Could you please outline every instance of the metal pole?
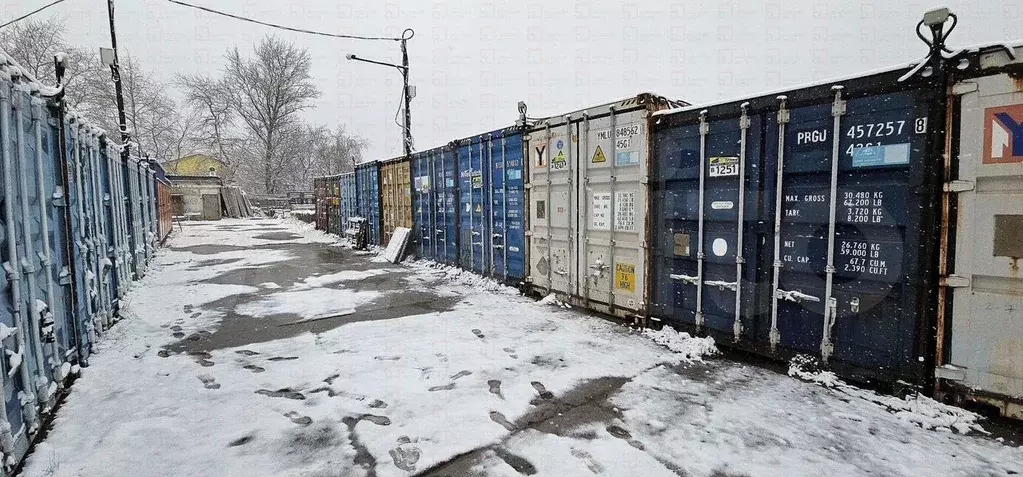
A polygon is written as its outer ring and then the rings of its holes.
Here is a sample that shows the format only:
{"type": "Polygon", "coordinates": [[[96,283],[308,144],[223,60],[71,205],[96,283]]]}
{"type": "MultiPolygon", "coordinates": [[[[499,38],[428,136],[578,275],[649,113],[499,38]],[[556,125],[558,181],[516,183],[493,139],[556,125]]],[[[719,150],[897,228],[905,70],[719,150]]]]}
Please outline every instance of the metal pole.
{"type": "Polygon", "coordinates": [[[411,121],[410,110],[411,93],[409,85],[409,66],[407,48],[407,39],[403,35],[401,40],[402,62],[402,66],[401,70],[403,79],[404,111],[404,152],[406,157],[410,157],[412,150],[411,121]]]}
{"type": "Polygon", "coordinates": [[[128,144],[130,137],[127,128],[122,87],[119,72],[119,63],[116,36],[115,31],[114,8],[114,0],[107,1],[111,42],[113,53],[113,62],[110,67],[115,89],[115,94],[118,111],[120,133],[122,145],[121,154],[122,160],[126,163],[129,156],[128,144]]]}

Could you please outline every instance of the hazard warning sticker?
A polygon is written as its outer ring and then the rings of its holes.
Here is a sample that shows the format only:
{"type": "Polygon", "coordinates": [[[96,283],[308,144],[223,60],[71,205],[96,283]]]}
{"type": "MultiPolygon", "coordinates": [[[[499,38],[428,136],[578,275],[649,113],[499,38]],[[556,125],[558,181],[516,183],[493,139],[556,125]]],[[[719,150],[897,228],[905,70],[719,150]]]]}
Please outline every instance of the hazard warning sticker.
{"type": "Polygon", "coordinates": [[[553,170],[561,170],[567,168],[567,159],[563,151],[559,151],[557,155],[551,159],[550,168],[553,170]]]}
{"type": "Polygon", "coordinates": [[[635,293],[635,265],[630,263],[615,263],[615,288],[619,290],[623,290],[635,293]]]}
{"type": "Polygon", "coordinates": [[[594,163],[602,163],[606,162],[606,158],[603,152],[601,147],[598,145],[592,157],[591,162],[594,163]]]}

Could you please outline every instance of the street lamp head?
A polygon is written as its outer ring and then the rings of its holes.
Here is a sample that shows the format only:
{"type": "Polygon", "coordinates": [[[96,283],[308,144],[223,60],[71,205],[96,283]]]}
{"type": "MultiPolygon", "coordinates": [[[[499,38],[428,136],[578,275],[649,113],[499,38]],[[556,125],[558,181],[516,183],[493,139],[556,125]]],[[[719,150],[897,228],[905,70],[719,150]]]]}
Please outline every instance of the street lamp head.
{"type": "Polygon", "coordinates": [[[349,60],[353,60],[357,57],[353,54],[349,53],[350,54],[346,54],[346,58],[349,60]]]}

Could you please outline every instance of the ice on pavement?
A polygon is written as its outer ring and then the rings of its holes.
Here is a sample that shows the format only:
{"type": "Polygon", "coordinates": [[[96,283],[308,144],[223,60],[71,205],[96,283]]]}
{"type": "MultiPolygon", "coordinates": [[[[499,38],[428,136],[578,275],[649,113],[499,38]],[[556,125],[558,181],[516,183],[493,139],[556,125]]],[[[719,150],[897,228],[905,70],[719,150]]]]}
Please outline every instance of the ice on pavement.
{"type": "MultiPolygon", "coordinates": [[[[927,400],[894,408],[895,397],[859,398],[851,386],[829,388],[724,359],[679,360],[694,340],[679,333],[648,336],[582,312],[540,305],[505,286],[442,266],[418,263],[411,267],[378,264],[336,246],[337,240],[295,220],[236,219],[186,225],[157,256],[151,269],[126,298],[126,318],[107,333],[61,409],[47,438],[27,460],[24,476],[307,476],[332,475],[393,477],[414,475],[661,476],[937,475],[948,476],[1001,475],[1023,472],[1023,451],[1013,442],[1000,443],[980,433],[937,432],[955,426],[945,421],[929,430],[901,412],[926,417],[927,400]],[[355,314],[314,322],[322,326],[288,337],[187,353],[166,352],[183,330],[217,332],[229,310],[252,312],[250,334],[276,327],[265,314],[308,316],[354,308],[355,314]],[[453,305],[394,318],[357,321],[363,307],[424,290],[456,299],[453,305]],[[264,286],[274,272],[302,265],[300,257],[341,255],[351,269],[272,280],[279,288],[264,286]],[[239,273],[252,279],[252,284],[209,284],[216,277],[239,273]],[[260,239],[272,227],[293,238],[260,239]],[[384,278],[400,283],[396,286],[378,286],[384,278]],[[259,249],[239,254],[238,246],[259,249]]],[[[709,352],[712,342],[697,347],[709,352]]]]}

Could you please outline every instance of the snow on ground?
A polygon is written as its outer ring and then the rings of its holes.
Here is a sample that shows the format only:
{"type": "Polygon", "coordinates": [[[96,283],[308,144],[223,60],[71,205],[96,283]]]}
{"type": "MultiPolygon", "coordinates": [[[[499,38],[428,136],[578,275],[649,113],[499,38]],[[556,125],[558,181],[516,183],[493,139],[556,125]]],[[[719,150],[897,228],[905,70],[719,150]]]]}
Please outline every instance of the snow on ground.
{"type": "MultiPolygon", "coordinates": [[[[907,404],[845,385],[826,387],[712,357],[714,342],[670,331],[642,333],[567,309],[540,305],[495,282],[437,264],[417,261],[405,268],[371,261],[371,256],[345,250],[332,238],[294,220],[239,219],[185,225],[158,254],[149,274],[130,292],[125,319],[106,335],[59,412],[52,431],[26,462],[25,476],[406,476],[414,474],[464,476],[608,476],[943,475],[1006,475],[1023,471],[1023,450],[982,436],[930,430],[908,416],[927,416],[925,400],[907,404]]],[[[952,430],[955,424],[928,427],[952,430]]]]}

